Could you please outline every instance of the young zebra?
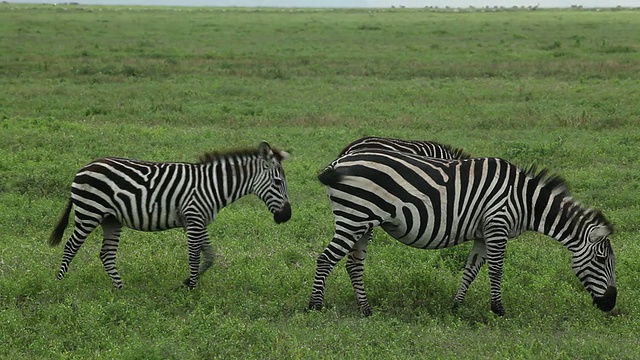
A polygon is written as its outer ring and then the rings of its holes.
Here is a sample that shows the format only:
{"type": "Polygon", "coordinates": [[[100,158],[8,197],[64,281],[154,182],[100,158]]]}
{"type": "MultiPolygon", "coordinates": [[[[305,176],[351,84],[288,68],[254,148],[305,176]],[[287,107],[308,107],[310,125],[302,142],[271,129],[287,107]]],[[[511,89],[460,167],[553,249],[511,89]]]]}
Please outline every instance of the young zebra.
{"type": "Polygon", "coordinates": [[[390,235],[403,243],[417,248],[434,249],[454,246],[469,240],[474,240],[454,302],[456,306],[462,302],[468,289],[484,262],[488,262],[491,293],[491,310],[500,317],[505,313],[501,300],[501,281],[506,242],[527,230],[533,230],[555,238],[572,252],[572,268],[593,299],[594,304],[604,312],[615,308],[616,293],[614,270],[615,256],[608,237],[614,231],[600,211],[583,207],[570,196],[565,182],[559,177],[548,176],[546,171],[536,173],[534,169],[523,170],[504,160],[496,158],[484,158],[457,160],[443,160],[381,150],[359,152],[342,156],[329,165],[318,177],[323,184],[327,185],[335,220],[335,233],[332,241],[318,258],[312,294],[308,308],[317,310],[322,308],[326,279],[338,261],[348,254],[354,260],[347,267],[358,302],[365,316],[373,312],[366,296],[362,280],[364,255],[368,244],[368,235],[378,224],[390,235]]]}
{"type": "Polygon", "coordinates": [[[97,160],[85,166],[76,174],[67,206],[48,242],[52,246],[59,245],[69,219],[71,208],[75,205],[75,228],[64,248],[61,267],[57,277],[62,280],[79,248],[94,229],[101,224],[104,235],[100,258],[115,287],[122,288],[122,281],[116,269],[116,255],[122,226],[144,231],[157,231],[181,227],[187,232],[190,274],[184,283],[192,289],[196,286],[198,275],[204,273],[213,264],[213,252],[208,238],[207,227],[222,208],[243,196],[252,193],[261,198],[273,214],[275,223],[282,223],[290,220],[291,212],[285,175],[281,162],[289,156],[287,152],[270,147],[266,142],[262,142],[257,149],[206,153],[198,163],[161,163],[118,158],[106,158],[97,160]],[[200,261],[201,251],[205,257],[201,266],[200,261]]]}
{"type": "Polygon", "coordinates": [[[450,146],[431,141],[409,140],[372,136],[368,136],[359,139],[346,146],[341,152],[339,156],[360,151],[378,149],[399,152],[437,158],[444,159],[466,159],[471,156],[459,148],[451,148],[450,146]]]}

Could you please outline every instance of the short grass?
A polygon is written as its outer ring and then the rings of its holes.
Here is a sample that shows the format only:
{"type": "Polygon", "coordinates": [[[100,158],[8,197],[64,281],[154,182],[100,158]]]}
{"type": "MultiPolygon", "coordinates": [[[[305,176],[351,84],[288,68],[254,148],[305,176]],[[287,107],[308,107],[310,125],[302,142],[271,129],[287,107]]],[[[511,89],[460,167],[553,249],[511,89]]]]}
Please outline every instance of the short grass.
{"type": "Polygon", "coordinates": [[[0,5],[0,358],[249,359],[298,358],[403,359],[418,358],[463,359],[634,359],[639,352],[640,307],[637,275],[640,271],[640,115],[638,100],[640,73],[637,11],[520,11],[452,13],[421,10],[330,10],[216,9],[22,5],[0,5]],[[332,218],[325,191],[314,176],[349,142],[365,134],[434,140],[460,147],[477,156],[500,156],[526,166],[534,162],[566,177],[577,200],[602,210],[617,227],[613,242],[617,257],[618,307],[613,316],[597,311],[569,267],[569,253],[553,240],[530,232],[508,245],[503,286],[505,319],[490,314],[488,281],[485,268],[471,288],[463,308],[453,313],[451,306],[469,245],[438,251],[421,251],[405,247],[378,230],[369,251],[365,280],[375,313],[371,318],[361,318],[342,262],[328,282],[325,311],[306,313],[316,258],[333,236],[332,218]],[[217,254],[215,265],[191,292],[179,287],[188,272],[185,234],[179,230],[156,233],[124,232],[117,261],[126,288],[115,291],[98,258],[99,230],[83,245],[63,282],[55,280],[63,247],[51,248],[45,243],[68,197],[70,184],[77,169],[94,158],[113,155],[160,161],[192,161],[205,151],[257,145],[262,138],[293,153],[286,167],[294,215],[287,224],[275,225],[264,205],[255,197],[244,198],[225,209],[208,229],[217,254]]]}

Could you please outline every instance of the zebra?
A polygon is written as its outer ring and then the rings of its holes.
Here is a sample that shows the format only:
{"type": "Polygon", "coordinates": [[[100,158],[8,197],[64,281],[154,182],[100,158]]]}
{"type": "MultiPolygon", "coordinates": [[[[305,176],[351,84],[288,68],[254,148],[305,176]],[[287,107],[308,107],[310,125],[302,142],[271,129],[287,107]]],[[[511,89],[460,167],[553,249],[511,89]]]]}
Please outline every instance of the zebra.
{"type": "Polygon", "coordinates": [[[379,225],[391,236],[409,246],[425,249],[436,249],[454,246],[473,239],[473,245],[464,268],[462,279],[454,299],[454,309],[462,303],[467,291],[483,264],[488,263],[492,312],[500,316],[506,314],[501,299],[501,283],[506,241],[530,229],[554,238],[572,252],[572,269],[591,296],[594,304],[602,311],[609,311],[615,307],[617,293],[614,272],[615,257],[609,238],[614,228],[599,210],[586,208],[571,197],[565,180],[544,170],[537,172],[534,166],[524,170],[500,158],[478,158],[455,160],[444,160],[382,150],[374,150],[347,154],[335,160],[318,175],[319,181],[327,186],[335,222],[334,237],[324,251],[318,256],[309,309],[320,310],[323,305],[326,279],[335,266],[345,255],[350,254],[347,268],[358,303],[364,316],[371,315],[372,309],[367,299],[362,279],[364,271],[363,265],[370,232],[379,225]]]}
{"type": "Polygon", "coordinates": [[[373,136],[366,136],[354,141],[348,145],[340,152],[339,157],[347,154],[365,150],[372,150],[377,149],[393,151],[444,159],[466,159],[471,156],[461,148],[453,148],[447,145],[432,141],[408,140],[394,138],[373,136]]]}
{"type": "Polygon", "coordinates": [[[213,252],[208,238],[207,227],[221,209],[243,196],[252,193],[262,199],[278,224],[290,220],[291,212],[285,175],[281,162],[289,157],[288,152],[269,147],[269,143],[262,141],[257,149],[245,149],[206,153],[195,163],[141,161],[123,158],[104,158],[93,161],[78,171],[72,184],[71,191],[66,207],[49,240],[51,246],[59,245],[69,220],[71,209],[75,206],[75,225],[72,235],[65,245],[60,269],[57,277],[60,281],[68,270],[70,262],[91,232],[101,225],[103,230],[103,239],[100,255],[101,261],[115,288],[122,289],[122,280],[116,269],[116,254],[123,225],[140,231],[157,231],[183,227],[187,233],[190,274],[183,284],[194,289],[199,275],[204,273],[213,265],[213,252]],[[199,261],[201,251],[204,257],[202,266],[199,261]]]}

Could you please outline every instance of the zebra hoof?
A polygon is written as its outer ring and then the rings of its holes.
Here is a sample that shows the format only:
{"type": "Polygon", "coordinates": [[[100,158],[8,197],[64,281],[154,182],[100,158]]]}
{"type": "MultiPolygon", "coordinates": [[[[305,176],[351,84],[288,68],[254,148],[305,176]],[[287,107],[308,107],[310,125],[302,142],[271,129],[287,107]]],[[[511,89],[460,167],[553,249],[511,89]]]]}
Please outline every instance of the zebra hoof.
{"type": "Polygon", "coordinates": [[[183,285],[189,289],[190,290],[192,290],[196,288],[196,282],[194,281],[190,281],[192,280],[188,278],[183,281],[183,285]]]}
{"type": "Polygon", "coordinates": [[[457,302],[454,302],[453,307],[452,305],[452,310],[453,312],[457,312],[460,308],[461,307],[461,303],[457,302]]]}
{"type": "Polygon", "coordinates": [[[362,313],[364,317],[368,317],[372,315],[373,313],[373,311],[371,307],[367,307],[362,309],[362,313]]]}
{"type": "Polygon", "coordinates": [[[504,308],[501,303],[493,303],[492,302],[491,307],[492,312],[498,316],[504,317],[503,316],[505,315],[505,311],[504,308]]]}
{"type": "Polygon", "coordinates": [[[318,311],[322,310],[322,304],[313,303],[309,303],[307,310],[312,311],[318,311]]]}

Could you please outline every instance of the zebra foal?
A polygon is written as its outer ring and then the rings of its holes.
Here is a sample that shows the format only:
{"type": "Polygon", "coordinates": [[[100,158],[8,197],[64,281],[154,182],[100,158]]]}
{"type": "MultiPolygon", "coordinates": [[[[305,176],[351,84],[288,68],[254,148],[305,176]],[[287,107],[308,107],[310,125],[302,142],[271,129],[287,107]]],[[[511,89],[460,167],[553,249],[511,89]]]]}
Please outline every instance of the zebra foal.
{"type": "Polygon", "coordinates": [[[287,152],[270,147],[268,143],[261,142],[258,149],[206,153],[198,163],[178,163],[142,161],[122,158],[110,158],[98,159],[83,167],[75,176],[67,205],[49,240],[51,247],[60,243],[69,219],[71,209],[75,206],[75,225],[72,235],[65,245],[60,270],[56,278],[62,279],[68,270],[70,263],[85,240],[98,226],[102,226],[103,236],[100,258],[115,287],[122,288],[122,282],[116,267],[116,255],[122,226],[143,231],[157,231],[183,227],[187,233],[190,275],[184,282],[190,288],[195,288],[199,274],[206,272],[213,262],[213,252],[208,238],[207,227],[221,209],[243,196],[252,193],[262,199],[278,224],[290,220],[291,212],[285,175],[281,162],[290,156],[287,152]],[[200,252],[205,256],[201,266],[200,261],[200,252]]]}
{"type": "Polygon", "coordinates": [[[501,317],[505,313],[501,298],[501,283],[506,241],[528,230],[540,232],[556,239],[572,253],[572,269],[591,296],[595,305],[604,312],[614,308],[617,294],[614,271],[615,256],[608,237],[614,230],[600,211],[584,207],[570,196],[565,182],[561,178],[548,175],[546,171],[536,173],[534,169],[524,170],[504,160],[496,158],[482,158],[455,160],[443,160],[384,150],[366,151],[344,154],[327,167],[317,178],[327,186],[335,221],[334,238],[318,257],[309,309],[322,309],[326,279],[338,261],[348,254],[351,261],[347,268],[358,302],[365,316],[372,313],[362,282],[364,258],[371,230],[379,225],[390,235],[405,244],[416,248],[435,249],[454,246],[473,239],[473,245],[463,272],[463,277],[454,300],[455,305],[461,304],[468,289],[484,262],[488,263],[492,311],[501,317]]]}

